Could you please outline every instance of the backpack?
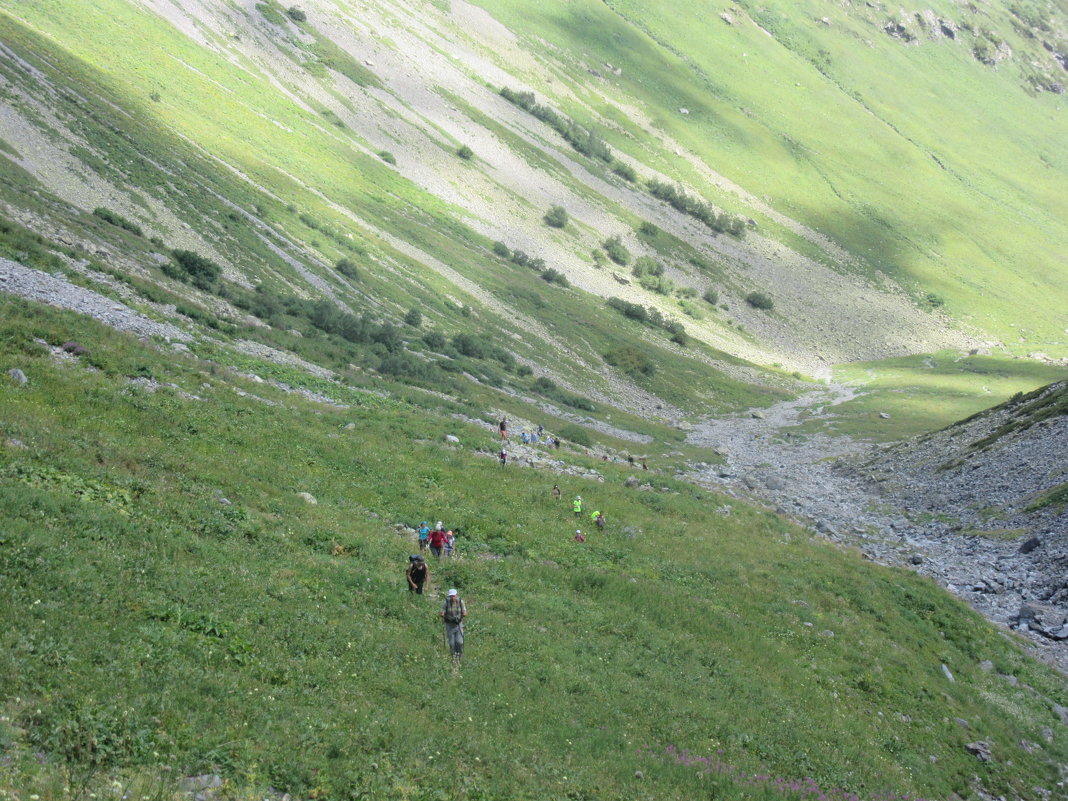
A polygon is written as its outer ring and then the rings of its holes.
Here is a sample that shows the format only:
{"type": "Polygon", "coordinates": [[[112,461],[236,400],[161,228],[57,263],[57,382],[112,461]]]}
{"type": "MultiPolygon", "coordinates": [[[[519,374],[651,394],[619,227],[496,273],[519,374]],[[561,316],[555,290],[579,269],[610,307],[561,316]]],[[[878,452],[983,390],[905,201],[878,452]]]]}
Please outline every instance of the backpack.
{"type": "Polygon", "coordinates": [[[462,603],[458,596],[454,596],[447,599],[444,616],[445,623],[456,624],[462,622],[463,617],[462,612],[462,603]]]}

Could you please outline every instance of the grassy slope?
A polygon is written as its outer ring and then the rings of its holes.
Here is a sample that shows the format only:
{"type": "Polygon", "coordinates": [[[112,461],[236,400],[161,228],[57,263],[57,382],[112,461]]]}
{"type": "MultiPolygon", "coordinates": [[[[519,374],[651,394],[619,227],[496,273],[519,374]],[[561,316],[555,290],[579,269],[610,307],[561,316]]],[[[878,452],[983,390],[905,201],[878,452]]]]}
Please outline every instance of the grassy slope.
{"type": "Polygon", "coordinates": [[[347,411],[316,406],[229,374],[223,353],[215,364],[170,357],[71,314],[4,299],[0,316],[0,368],[18,364],[31,379],[25,388],[3,383],[0,574],[6,604],[0,612],[2,703],[0,786],[8,797],[62,798],[64,781],[94,792],[105,779],[136,783],[168,798],[176,775],[218,770],[239,798],[271,786],[303,797],[466,798],[691,798],[710,791],[723,798],[795,797],[752,787],[736,774],[706,776],[662,749],[687,748],[743,771],[848,788],[866,798],[882,792],[969,797],[975,775],[990,791],[1023,794],[1051,778],[1067,742],[1050,704],[1068,702],[1065,686],[963,606],[915,575],[882,569],[814,540],[775,517],[735,503],[728,517],[713,512],[725,499],[655,476],[674,493],[626,491],[622,469],[605,465],[606,483],[568,479],[561,486],[607,512],[611,528],[580,547],[569,540],[575,520],[546,490],[560,476],[498,466],[470,449],[492,443],[492,434],[371,394],[347,411]],[[441,650],[433,598],[408,597],[401,574],[412,541],[393,532],[393,524],[434,517],[462,529],[460,560],[432,567],[434,590],[459,585],[471,607],[468,654],[461,676],[450,676],[441,650]],[[75,337],[104,372],[52,360],[32,336],[56,344],[75,337]],[[171,388],[149,392],[123,380],[134,373],[173,383],[204,398],[188,400],[171,388]],[[980,737],[990,739],[996,759],[980,764],[962,746],[980,737]],[[235,386],[283,403],[272,407],[234,394],[235,386]],[[452,431],[466,444],[462,451],[438,444],[452,431]],[[1013,687],[996,673],[1010,673],[1038,692],[1013,687]],[[1021,740],[1044,743],[1033,755],[1017,746],[1021,740]],[[302,490],[317,496],[314,507],[296,497],[302,490]],[[982,659],[994,660],[997,672],[979,670],[982,659]]]}
{"type": "MultiPolygon", "coordinates": [[[[1068,235],[1063,186],[1066,164],[1064,121],[1055,95],[1028,95],[1012,65],[995,72],[973,60],[964,41],[904,45],[880,32],[881,16],[799,3],[764,3],[750,11],[763,30],[742,12],[730,26],[706,8],[682,2],[650,14],[646,5],[620,0],[606,5],[590,2],[530,7],[525,2],[495,3],[492,11],[517,29],[530,31],[569,51],[589,54],[589,62],[622,65],[621,92],[637,99],[661,128],[700,155],[705,162],[756,195],[773,198],[772,205],[833,238],[872,269],[944,296],[953,314],[1012,342],[1065,343],[1056,308],[1064,303],[1063,271],[1057,253],[1068,235]],[[816,21],[829,14],[830,27],[816,21]]],[[[730,196],[705,185],[709,197],[734,211],[730,196]]],[[[983,24],[1008,29],[1005,19],[978,19],[983,24]]],[[[606,138],[625,149],[626,144],[606,131],[606,138]]],[[[679,167],[681,178],[697,180],[679,167]]],[[[947,19],[963,13],[949,8],[947,19]]]]}

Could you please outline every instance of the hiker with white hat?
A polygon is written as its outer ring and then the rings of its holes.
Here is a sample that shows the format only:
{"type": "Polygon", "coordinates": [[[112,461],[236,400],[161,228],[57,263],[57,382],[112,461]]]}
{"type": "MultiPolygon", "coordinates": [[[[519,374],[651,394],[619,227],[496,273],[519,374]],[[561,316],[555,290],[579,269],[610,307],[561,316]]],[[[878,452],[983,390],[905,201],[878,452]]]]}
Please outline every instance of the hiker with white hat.
{"type": "Polygon", "coordinates": [[[449,589],[442,607],[441,616],[445,625],[445,637],[454,664],[458,664],[463,654],[464,632],[464,620],[467,615],[466,605],[463,600],[459,597],[457,589],[449,589]]]}

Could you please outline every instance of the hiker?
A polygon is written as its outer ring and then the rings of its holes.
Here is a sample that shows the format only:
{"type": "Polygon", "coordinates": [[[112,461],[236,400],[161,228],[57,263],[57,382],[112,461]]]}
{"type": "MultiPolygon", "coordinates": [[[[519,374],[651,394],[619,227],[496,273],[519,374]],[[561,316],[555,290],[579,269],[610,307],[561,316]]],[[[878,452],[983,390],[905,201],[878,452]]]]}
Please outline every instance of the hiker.
{"type": "Polygon", "coordinates": [[[580,517],[582,510],[582,499],[581,495],[577,495],[574,499],[572,503],[573,507],[573,511],[576,518],[580,517]]]}
{"type": "Polygon", "coordinates": [[[427,522],[423,520],[421,525],[417,530],[419,546],[421,551],[425,551],[427,549],[429,533],[430,533],[430,528],[427,522]]]}
{"type": "Polygon", "coordinates": [[[590,518],[592,523],[596,524],[597,518],[601,516],[601,512],[599,510],[595,510],[590,514],[590,518]]]}
{"type": "Polygon", "coordinates": [[[498,458],[502,466],[506,465],[507,461],[507,454],[506,449],[502,448],[498,454],[498,458]]]}
{"type": "Polygon", "coordinates": [[[454,532],[450,529],[446,534],[444,545],[444,557],[451,557],[454,551],[455,541],[454,532]]]}
{"type": "Polygon", "coordinates": [[[561,444],[560,440],[558,437],[554,436],[552,438],[552,443],[554,447],[554,448],[559,449],[561,444]]]}
{"type": "Polygon", "coordinates": [[[507,439],[507,418],[502,418],[499,423],[500,436],[503,441],[507,439]]]}
{"type": "Polygon", "coordinates": [[[594,521],[599,531],[603,531],[606,524],[606,520],[604,514],[600,512],[597,512],[594,521]]]}
{"type": "Polygon", "coordinates": [[[557,484],[554,484],[551,491],[551,494],[554,500],[559,500],[562,494],[560,489],[557,484]]]}
{"type": "Polygon", "coordinates": [[[409,557],[409,563],[406,574],[409,587],[409,591],[418,594],[423,594],[424,588],[429,578],[429,570],[421,554],[414,554],[409,557]]]}
{"type": "Polygon", "coordinates": [[[641,466],[643,470],[648,470],[648,468],[645,460],[644,457],[641,461],[641,466]]]}
{"type": "Polygon", "coordinates": [[[447,536],[441,521],[438,521],[436,529],[429,533],[429,550],[434,556],[440,558],[442,554],[447,536]]]}
{"type": "Polygon", "coordinates": [[[585,538],[581,530],[576,530],[574,537],[574,540],[579,543],[585,543],[585,538]]]}
{"type": "Polygon", "coordinates": [[[464,620],[467,615],[466,604],[459,597],[456,589],[449,589],[440,613],[445,625],[445,637],[454,664],[458,664],[463,654],[464,628],[464,620]]]}
{"type": "Polygon", "coordinates": [[[544,426],[540,424],[539,423],[536,430],[536,434],[540,437],[544,432],[544,426]]]}
{"type": "Polygon", "coordinates": [[[523,444],[530,444],[530,436],[526,430],[521,433],[521,440],[523,444]]]}
{"type": "Polygon", "coordinates": [[[537,445],[539,441],[539,434],[536,432],[530,432],[530,444],[537,445]]]}

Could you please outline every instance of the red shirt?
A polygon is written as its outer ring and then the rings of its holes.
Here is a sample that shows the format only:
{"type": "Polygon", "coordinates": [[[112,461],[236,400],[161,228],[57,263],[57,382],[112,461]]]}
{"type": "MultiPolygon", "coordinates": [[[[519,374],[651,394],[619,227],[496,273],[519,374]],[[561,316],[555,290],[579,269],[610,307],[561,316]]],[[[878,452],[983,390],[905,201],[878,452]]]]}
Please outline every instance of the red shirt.
{"type": "Polygon", "coordinates": [[[446,541],[446,531],[439,529],[430,532],[429,537],[429,545],[433,547],[443,547],[446,541]]]}

